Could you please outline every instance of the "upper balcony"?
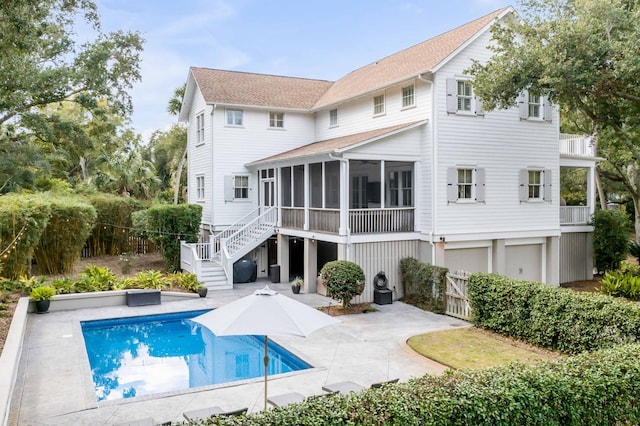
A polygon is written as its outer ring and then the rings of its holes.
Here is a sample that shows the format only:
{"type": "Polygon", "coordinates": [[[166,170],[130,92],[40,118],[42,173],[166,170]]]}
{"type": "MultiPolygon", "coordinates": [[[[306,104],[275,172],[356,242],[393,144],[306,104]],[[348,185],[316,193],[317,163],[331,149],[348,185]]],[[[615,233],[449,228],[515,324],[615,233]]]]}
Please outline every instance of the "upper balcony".
{"type": "Polygon", "coordinates": [[[592,136],[588,135],[582,135],[560,134],[559,148],[561,157],[580,158],[584,158],[595,159],[596,157],[595,148],[593,142],[592,136]]]}

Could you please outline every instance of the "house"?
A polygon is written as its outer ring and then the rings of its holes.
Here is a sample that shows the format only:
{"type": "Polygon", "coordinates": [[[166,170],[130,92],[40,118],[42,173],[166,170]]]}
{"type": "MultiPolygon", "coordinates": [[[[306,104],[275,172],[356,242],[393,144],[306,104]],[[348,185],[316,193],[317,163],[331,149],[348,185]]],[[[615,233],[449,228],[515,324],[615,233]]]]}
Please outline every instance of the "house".
{"type": "Polygon", "coordinates": [[[373,301],[373,276],[385,270],[395,298],[403,297],[398,260],[410,256],[454,270],[495,272],[517,278],[555,284],[592,277],[591,245],[592,227],[587,224],[594,207],[594,171],[596,160],[588,137],[560,135],[558,110],[535,93],[522,93],[515,108],[486,112],[474,94],[472,80],[465,72],[475,60],[489,59],[490,27],[516,15],[510,6],[355,70],[335,82],[191,67],[179,119],[188,123],[189,202],[203,205],[202,243],[181,245],[182,269],[197,273],[212,288],[232,288],[234,262],[246,257],[257,261],[259,275],[285,280],[304,276],[306,293],[320,291],[316,278],[322,265],[338,258],[358,263],[364,270],[368,285],[355,302],[373,301]],[[560,197],[560,170],[565,167],[586,169],[584,206],[563,206],[560,197]]]}

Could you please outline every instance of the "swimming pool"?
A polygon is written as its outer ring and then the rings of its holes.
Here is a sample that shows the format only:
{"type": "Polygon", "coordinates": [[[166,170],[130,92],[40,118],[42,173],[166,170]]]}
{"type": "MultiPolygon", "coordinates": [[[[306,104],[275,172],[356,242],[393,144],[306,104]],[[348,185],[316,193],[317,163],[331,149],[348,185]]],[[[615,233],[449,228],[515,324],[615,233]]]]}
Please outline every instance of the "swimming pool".
{"type": "MultiPolygon", "coordinates": [[[[98,401],[112,400],[181,390],[260,377],[264,375],[263,355],[264,341],[262,336],[231,336],[217,337],[208,329],[189,319],[209,311],[201,310],[166,314],[81,322],[82,331],[89,360],[98,401]]],[[[272,375],[311,368],[311,366],[272,341],[268,343],[269,356],[268,374],[272,375]]]]}

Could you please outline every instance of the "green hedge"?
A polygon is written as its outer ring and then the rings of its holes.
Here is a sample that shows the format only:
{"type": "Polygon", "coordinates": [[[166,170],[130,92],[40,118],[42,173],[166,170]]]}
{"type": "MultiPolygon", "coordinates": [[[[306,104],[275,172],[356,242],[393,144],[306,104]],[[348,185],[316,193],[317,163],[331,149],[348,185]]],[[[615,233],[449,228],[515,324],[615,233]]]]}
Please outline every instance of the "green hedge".
{"type": "Polygon", "coordinates": [[[444,313],[445,309],[444,292],[445,294],[445,276],[449,269],[418,261],[416,258],[404,258],[400,260],[400,267],[404,292],[403,300],[413,304],[437,313],[444,313]]]}
{"type": "Polygon", "coordinates": [[[124,197],[108,194],[95,194],[88,197],[89,201],[94,207],[97,213],[97,225],[93,229],[88,241],[92,256],[117,255],[130,252],[129,238],[133,225],[131,214],[144,208],[142,202],[134,198],[124,197]]]}
{"type": "Polygon", "coordinates": [[[309,398],[302,403],[245,416],[230,418],[213,418],[198,424],[223,425],[451,425],[585,425],[638,424],[640,420],[640,345],[621,345],[614,348],[529,366],[517,363],[489,369],[460,371],[437,377],[427,376],[402,383],[352,394],[309,398]]]}
{"type": "Polygon", "coordinates": [[[96,214],[95,208],[83,198],[53,196],[49,194],[48,198],[51,211],[48,223],[35,249],[34,256],[38,265],[40,274],[64,274],[73,272],[74,263],[80,258],[81,252],[95,224],[96,214]]]}
{"type": "Polygon", "coordinates": [[[477,273],[470,277],[468,289],[474,324],[514,338],[526,341],[535,345],[572,354],[608,347],[621,343],[640,341],[640,308],[637,304],[595,293],[581,293],[533,282],[515,280],[494,274],[477,273]]]}
{"type": "Polygon", "coordinates": [[[167,269],[172,272],[180,270],[180,241],[191,242],[197,242],[202,214],[202,206],[193,204],[180,204],[178,205],[158,205],[142,211],[135,212],[132,216],[135,228],[145,229],[150,240],[158,245],[165,259],[167,269]]]}
{"type": "Polygon", "coordinates": [[[29,275],[31,268],[31,263],[35,248],[48,223],[50,212],[50,207],[48,201],[36,196],[5,195],[0,197],[0,276],[16,279],[23,275],[29,275]]]}

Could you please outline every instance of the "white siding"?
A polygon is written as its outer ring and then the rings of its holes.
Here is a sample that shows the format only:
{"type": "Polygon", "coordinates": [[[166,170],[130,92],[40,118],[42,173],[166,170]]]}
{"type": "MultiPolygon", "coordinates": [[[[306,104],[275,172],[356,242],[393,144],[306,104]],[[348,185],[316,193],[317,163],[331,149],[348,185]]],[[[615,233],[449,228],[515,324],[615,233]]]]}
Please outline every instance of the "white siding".
{"type": "Polygon", "coordinates": [[[258,206],[259,191],[257,174],[248,170],[244,165],[251,162],[303,145],[313,142],[313,114],[285,112],[284,121],[284,129],[268,129],[268,111],[243,108],[243,127],[234,127],[226,126],[226,111],[224,107],[218,106],[215,111],[214,118],[214,185],[213,190],[216,195],[214,206],[216,227],[222,227],[231,224],[258,206]],[[241,201],[225,202],[223,197],[224,191],[224,176],[234,174],[249,174],[249,201],[241,201]]]}
{"type": "Polygon", "coordinates": [[[495,111],[486,111],[483,117],[446,113],[446,78],[463,76],[463,71],[471,65],[471,58],[486,59],[490,52],[483,47],[489,42],[490,33],[486,33],[443,67],[438,73],[434,84],[437,108],[437,142],[438,146],[437,165],[437,220],[436,233],[447,237],[475,233],[513,232],[514,237],[518,232],[555,230],[548,234],[559,233],[558,197],[559,189],[558,173],[553,173],[553,202],[519,203],[519,170],[532,166],[554,170],[558,170],[559,164],[558,137],[558,114],[555,110],[553,122],[520,120],[517,108],[495,111]],[[486,174],[486,203],[447,203],[446,190],[446,172],[448,167],[455,167],[461,165],[484,167],[486,174]]]}
{"type": "Polygon", "coordinates": [[[415,240],[413,241],[397,241],[355,244],[350,245],[350,257],[353,262],[361,266],[365,274],[365,288],[362,294],[354,299],[352,303],[358,303],[373,302],[374,298],[374,291],[373,280],[376,274],[381,271],[385,272],[388,279],[388,283],[389,289],[393,290],[393,300],[403,297],[403,290],[400,271],[400,261],[402,258],[409,257],[419,258],[419,241],[415,240]]]}
{"type": "Polygon", "coordinates": [[[211,107],[206,105],[204,99],[199,91],[195,91],[191,103],[192,107],[189,113],[188,132],[188,142],[189,146],[188,157],[188,199],[189,203],[199,204],[203,206],[202,219],[202,224],[206,225],[212,222],[213,175],[212,170],[211,116],[210,115],[211,107]],[[204,175],[205,185],[205,197],[204,202],[197,200],[196,175],[204,175]],[[196,117],[200,114],[204,114],[204,143],[199,143],[197,139],[197,122],[196,117]]]}

